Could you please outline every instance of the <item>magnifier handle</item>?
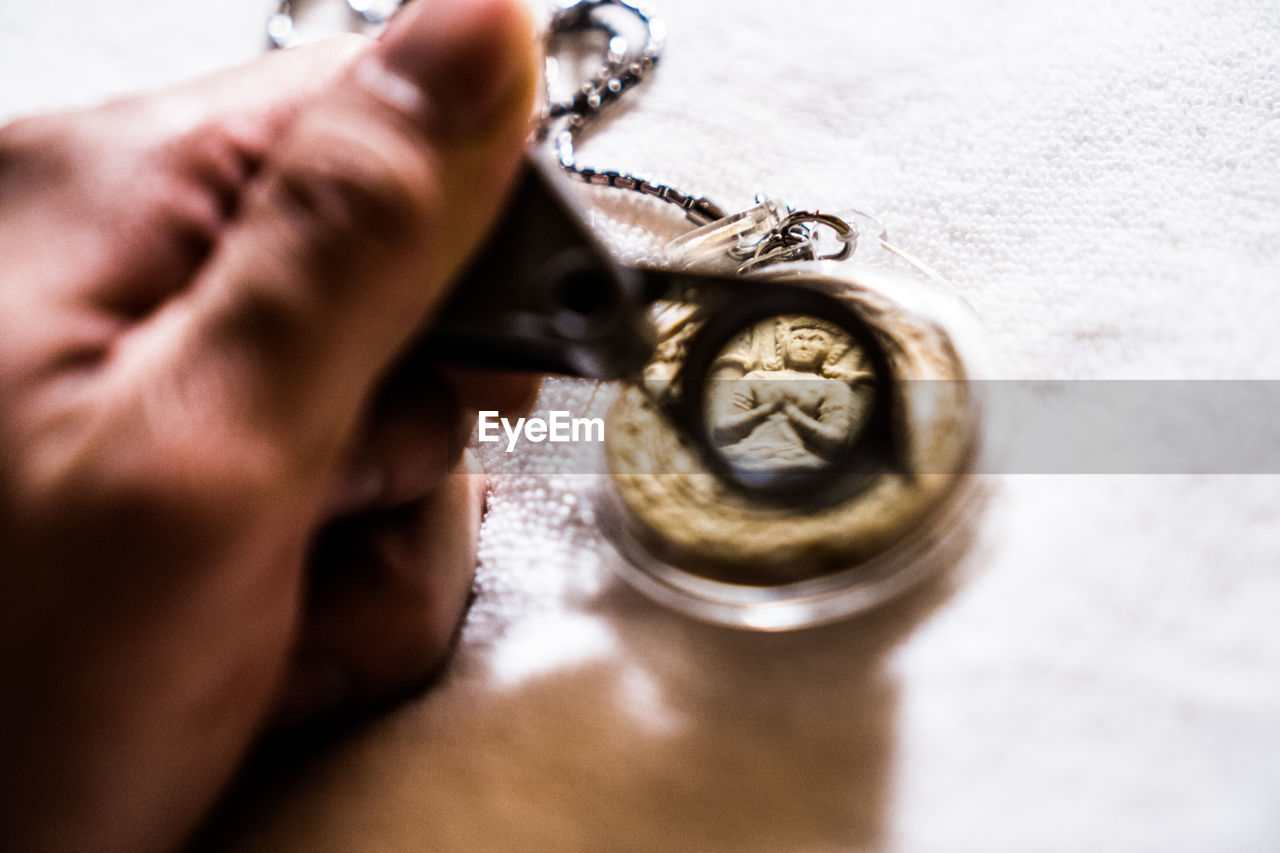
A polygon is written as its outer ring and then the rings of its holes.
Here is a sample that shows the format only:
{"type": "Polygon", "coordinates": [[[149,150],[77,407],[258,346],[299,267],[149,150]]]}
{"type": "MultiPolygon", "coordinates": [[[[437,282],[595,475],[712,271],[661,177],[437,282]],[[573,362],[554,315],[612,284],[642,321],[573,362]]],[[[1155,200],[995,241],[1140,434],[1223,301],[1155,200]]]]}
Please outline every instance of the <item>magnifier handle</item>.
{"type": "Polygon", "coordinates": [[[645,309],[657,295],[648,272],[622,266],[599,244],[573,206],[557,186],[553,167],[527,157],[514,194],[488,242],[480,249],[420,345],[424,354],[441,361],[516,371],[543,372],[598,379],[637,377],[653,353],[655,337],[645,309]]]}

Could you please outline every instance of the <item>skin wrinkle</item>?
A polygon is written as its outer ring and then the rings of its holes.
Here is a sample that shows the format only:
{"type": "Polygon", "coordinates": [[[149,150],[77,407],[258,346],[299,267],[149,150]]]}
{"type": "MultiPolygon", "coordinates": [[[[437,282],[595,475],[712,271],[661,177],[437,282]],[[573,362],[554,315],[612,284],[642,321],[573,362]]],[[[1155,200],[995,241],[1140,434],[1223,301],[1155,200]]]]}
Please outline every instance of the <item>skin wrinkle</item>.
{"type": "Polygon", "coordinates": [[[350,246],[386,251],[403,247],[404,240],[410,235],[431,231],[435,225],[433,213],[440,207],[436,165],[414,162],[422,159],[400,140],[398,145],[391,139],[356,139],[336,116],[310,121],[305,130],[324,139],[321,152],[302,159],[289,159],[289,167],[269,177],[275,202],[291,213],[289,221],[300,233],[303,241],[317,251],[314,273],[323,273],[327,285],[344,285],[346,277],[332,266],[348,257],[360,257],[350,246]],[[411,177],[405,174],[405,162],[416,164],[411,177]]]}
{"type": "Polygon", "coordinates": [[[107,286],[100,291],[103,306],[139,320],[169,296],[186,286],[210,255],[236,209],[245,179],[244,156],[235,150],[235,143],[216,126],[194,130],[192,136],[138,152],[139,170],[154,162],[161,165],[150,168],[148,202],[121,213],[126,221],[135,216],[138,222],[128,228],[145,241],[164,242],[149,253],[153,263],[141,268],[127,262],[134,254],[124,251],[108,237],[108,247],[114,251],[121,270],[119,276],[132,282],[129,287],[107,286]]]}

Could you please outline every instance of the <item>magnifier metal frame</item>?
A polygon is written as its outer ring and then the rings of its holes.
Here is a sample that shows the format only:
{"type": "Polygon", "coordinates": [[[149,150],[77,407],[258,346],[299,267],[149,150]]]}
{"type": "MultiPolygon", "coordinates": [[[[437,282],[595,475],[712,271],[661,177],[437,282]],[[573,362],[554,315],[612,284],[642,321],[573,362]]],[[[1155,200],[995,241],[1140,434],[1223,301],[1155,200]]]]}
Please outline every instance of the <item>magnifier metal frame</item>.
{"type": "Polygon", "coordinates": [[[766,500],[820,504],[844,499],[859,491],[874,474],[901,469],[893,435],[897,403],[893,372],[880,338],[831,283],[818,279],[771,280],[767,275],[721,276],[621,265],[600,245],[556,183],[556,165],[529,161],[504,217],[461,280],[421,347],[438,359],[517,371],[540,371],[587,378],[639,380],[654,352],[656,337],[648,312],[654,301],[691,302],[700,328],[690,341],[679,376],[667,392],[649,395],[674,427],[696,445],[711,470],[727,482],[766,500]],[[809,470],[746,471],[730,462],[712,439],[705,411],[708,377],[714,360],[737,334],[761,320],[788,315],[813,316],[845,330],[864,353],[873,372],[871,414],[852,441],[825,467],[809,470]]]}
{"type": "Polygon", "coordinates": [[[763,278],[701,277],[693,287],[697,308],[691,322],[699,323],[698,331],[689,339],[680,372],[670,391],[654,399],[669,420],[698,446],[702,458],[714,474],[760,498],[788,503],[825,504],[847,499],[863,488],[874,475],[900,469],[894,438],[895,393],[891,364],[877,335],[862,317],[819,279],[779,282],[763,278]],[[775,317],[799,315],[823,320],[845,331],[865,355],[872,374],[869,414],[856,433],[825,466],[814,468],[745,468],[730,461],[714,439],[706,407],[712,381],[711,376],[715,361],[743,330],[775,317]]]}

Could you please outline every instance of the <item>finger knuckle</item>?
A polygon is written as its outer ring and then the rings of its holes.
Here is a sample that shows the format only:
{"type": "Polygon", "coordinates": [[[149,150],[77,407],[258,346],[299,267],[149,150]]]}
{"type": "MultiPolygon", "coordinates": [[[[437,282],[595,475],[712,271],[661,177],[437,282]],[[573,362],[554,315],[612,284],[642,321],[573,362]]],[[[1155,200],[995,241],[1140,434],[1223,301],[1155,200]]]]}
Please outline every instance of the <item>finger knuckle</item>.
{"type": "Polygon", "coordinates": [[[427,153],[395,130],[375,125],[365,127],[329,114],[314,117],[294,139],[292,148],[282,156],[277,181],[286,208],[294,222],[321,245],[325,242],[396,244],[421,227],[431,208],[432,171],[427,153]]]}

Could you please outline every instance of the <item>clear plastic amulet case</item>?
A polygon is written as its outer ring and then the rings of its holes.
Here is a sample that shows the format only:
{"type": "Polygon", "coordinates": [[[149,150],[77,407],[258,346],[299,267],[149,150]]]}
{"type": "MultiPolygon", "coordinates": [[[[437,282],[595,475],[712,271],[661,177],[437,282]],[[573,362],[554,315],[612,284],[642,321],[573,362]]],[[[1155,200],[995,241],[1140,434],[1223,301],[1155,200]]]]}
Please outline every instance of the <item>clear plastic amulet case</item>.
{"type": "Polygon", "coordinates": [[[984,370],[983,334],[973,313],[931,270],[888,244],[876,219],[849,210],[823,221],[817,214],[791,215],[779,204],[769,202],[703,226],[675,241],[667,252],[672,268],[724,278],[723,293],[709,295],[696,285],[652,307],[659,342],[641,380],[622,386],[608,413],[604,450],[609,477],[598,493],[598,517],[619,555],[617,569],[637,590],[670,607],[703,620],[747,629],[781,631],[826,623],[866,611],[915,587],[955,559],[983,492],[974,471],[980,451],[981,405],[973,379],[984,370]],[[683,412],[683,423],[673,424],[672,412],[683,412]]]}

